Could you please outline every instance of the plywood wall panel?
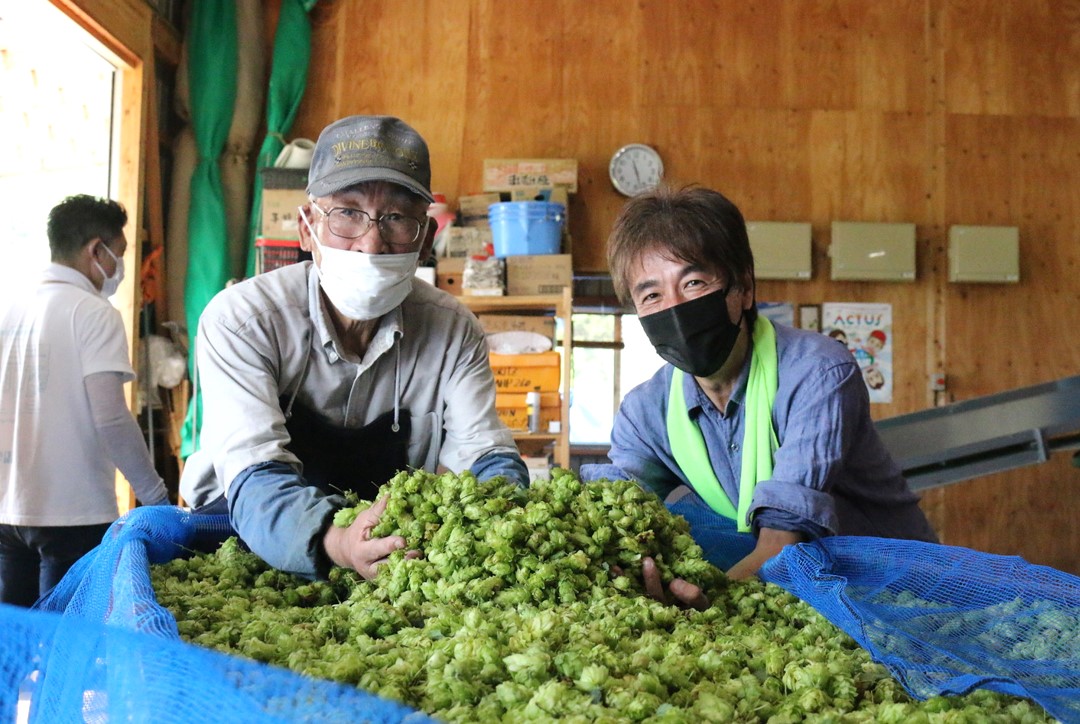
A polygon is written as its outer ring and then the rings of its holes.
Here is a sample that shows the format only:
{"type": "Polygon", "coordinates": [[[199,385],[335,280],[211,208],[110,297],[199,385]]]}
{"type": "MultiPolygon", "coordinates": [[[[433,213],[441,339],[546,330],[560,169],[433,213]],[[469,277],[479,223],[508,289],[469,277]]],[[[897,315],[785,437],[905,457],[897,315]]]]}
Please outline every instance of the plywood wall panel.
{"type": "Polygon", "coordinates": [[[948,111],[956,113],[1067,116],[1076,116],[1080,111],[1080,3],[1076,0],[1031,0],[1027,2],[1001,2],[997,0],[947,0],[941,3],[946,71],[944,79],[948,111]]]}
{"type": "Polygon", "coordinates": [[[1080,162],[1080,119],[950,116],[947,213],[950,223],[1018,225],[1021,245],[1020,283],[1015,285],[950,284],[946,298],[946,313],[950,321],[948,364],[956,395],[967,397],[1054,379],[1080,373],[1080,347],[1067,335],[1069,311],[1080,307],[1080,188],[1076,180],[1080,162]]]}

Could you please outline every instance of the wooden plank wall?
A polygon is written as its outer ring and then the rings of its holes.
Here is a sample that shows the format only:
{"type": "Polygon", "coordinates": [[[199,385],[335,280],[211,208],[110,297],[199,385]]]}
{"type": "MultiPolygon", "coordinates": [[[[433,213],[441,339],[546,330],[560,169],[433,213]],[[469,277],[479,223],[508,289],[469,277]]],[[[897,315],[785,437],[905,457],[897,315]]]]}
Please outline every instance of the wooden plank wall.
{"type": "MultiPolygon", "coordinates": [[[[422,131],[432,147],[434,187],[451,198],[480,190],[482,161],[486,157],[574,157],[580,163],[580,189],[569,209],[576,270],[604,270],[603,239],[622,202],[607,180],[607,161],[618,146],[639,140],[660,149],[672,182],[698,182],[720,189],[736,201],[749,219],[812,222],[815,266],[811,282],[761,282],[758,299],[794,302],[887,302],[893,306],[896,345],[894,403],[874,406],[877,418],[1079,374],[1080,348],[1073,328],[1080,290],[1080,0],[514,0],[323,0],[315,9],[310,86],[292,135],[315,138],[325,123],[351,113],[385,113],[401,116],[422,131]],[[912,222],[918,226],[918,279],[912,283],[829,282],[828,232],[832,220],[912,222]],[[950,224],[1018,225],[1021,233],[1021,283],[1014,285],[951,284],[947,280],[947,232],[950,224]],[[948,391],[936,399],[926,384],[931,371],[947,374],[948,391]]],[[[1080,574],[1080,472],[1065,455],[1044,465],[954,485],[928,493],[923,503],[945,543],[1004,553],[1080,574]]]]}

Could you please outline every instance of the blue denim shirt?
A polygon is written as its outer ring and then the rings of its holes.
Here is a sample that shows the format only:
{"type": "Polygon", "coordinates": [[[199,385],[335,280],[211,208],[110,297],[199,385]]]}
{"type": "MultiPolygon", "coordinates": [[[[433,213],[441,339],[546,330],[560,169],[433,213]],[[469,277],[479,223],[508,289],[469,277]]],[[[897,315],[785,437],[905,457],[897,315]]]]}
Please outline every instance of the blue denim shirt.
{"type": "MultiPolygon", "coordinates": [[[[870,415],[868,393],[855,360],[845,346],[824,335],[775,324],[779,372],[772,418],[780,445],[775,455],[773,478],[757,483],[749,512],[755,532],[762,527],[802,532],[812,539],[832,534],[906,538],[936,542],[936,536],[918,505],[918,497],[909,487],[878,436],[870,415]]],[[[614,423],[609,457],[612,465],[582,465],[582,479],[634,479],[663,498],[680,485],[690,485],[673,456],[666,429],[667,402],[673,367],[666,364],[649,380],[630,391],[623,400],[614,423]]],[[[743,405],[750,362],[749,354],[725,411],[716,409],[691,375],[685,376],[683,388],[689,414],[701,429],[714,472],[731,501],[738,507],[745,411],[743,405]]]]}

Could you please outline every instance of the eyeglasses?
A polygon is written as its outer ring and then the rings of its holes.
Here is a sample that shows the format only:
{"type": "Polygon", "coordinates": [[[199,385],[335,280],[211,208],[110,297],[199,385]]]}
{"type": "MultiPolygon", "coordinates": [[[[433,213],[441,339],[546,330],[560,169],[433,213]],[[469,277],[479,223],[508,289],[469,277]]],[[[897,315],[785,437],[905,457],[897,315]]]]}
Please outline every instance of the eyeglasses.
{"type": "Polygon", "coordinates": [[[311,202],[312,207],[318,210],[327,220],[330,231],[338,237],[350,239],[359,238],[368,232],[373,225],[377,225],[382,239],[391,245],[406,246],[416,242],[425,223],[420,220],[400,213],[392,212],[373,218],[363,210],[345,207],[335,207],[326,212],[316,204],[311,202]]]}

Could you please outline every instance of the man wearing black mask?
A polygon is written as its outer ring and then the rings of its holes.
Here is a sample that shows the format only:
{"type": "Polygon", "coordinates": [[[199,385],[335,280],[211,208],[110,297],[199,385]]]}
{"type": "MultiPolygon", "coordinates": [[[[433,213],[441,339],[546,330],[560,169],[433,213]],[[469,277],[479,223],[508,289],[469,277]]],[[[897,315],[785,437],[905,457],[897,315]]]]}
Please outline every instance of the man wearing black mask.
{"type": "MultiPolygon", "coordinates": [[[[743,217],[737,207],[720,193],[697,186],[675,191],[663,187],[630,200],[619,215],[608,242],[609,266],[619,300],[632,303],[652,344],[668,364],[625,396],[613,426],[609,465],[582,466],[582,478],[633,479],[669,501],[685,494],[748,542],[726,571],[733,580],[750,576],[786,545],[830,535],[870,535],[937,542],[915,496],[877,435],[870,416],[869,397],[858,366],[849,351],[826,336],[773,323],[756,312],[753,259],[743,217]]],[[[670,590],[678,598],[691,602],[697,593],[680,583],[670,590]]],[[[655,568],[647,563],[644,571],[652,593],[660,594],[655,568]]]]}

